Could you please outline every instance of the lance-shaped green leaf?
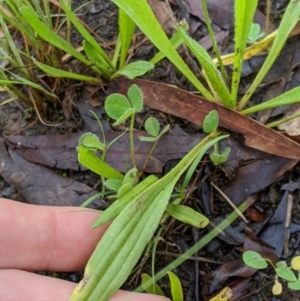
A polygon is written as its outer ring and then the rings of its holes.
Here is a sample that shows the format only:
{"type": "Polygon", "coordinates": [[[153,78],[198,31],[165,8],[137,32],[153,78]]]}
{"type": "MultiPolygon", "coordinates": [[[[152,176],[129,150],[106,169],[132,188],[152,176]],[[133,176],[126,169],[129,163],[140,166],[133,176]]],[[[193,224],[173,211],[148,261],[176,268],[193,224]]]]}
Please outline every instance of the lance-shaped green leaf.
{"type": "Polygon", "coordinates": [[[127,54],[135,29],[135,24],[122,9],[119,9],[119,21],[118,19],[120,33],[121,45],[120,62],[119,67],[122,68],[125,64],[127,54]]]}
{"type": "Polygon", "coordinates": [[[254,14],[256,10],[257,4],[257,0],[239,0],[235,2],[235,18],[234,22],[235,26],[235,47],[234,60],[232,80],[231,91],[231,101],[229,107],[235,108],[237,95],[238,91],[242,67],[243,58],[247,42],[247,40],[251,25],[253,21],[254,14]]]}
{"type": "MultiPolygon", "coordinates": [[[[144,286],[144,289],[147,293],[156,295],[165,296],[163,292],[159,286],[155,281],[152,285],[148,286],[144,286]]],[[[142,274],[141,277],[141,281],[142,287],[145,282],[148,282],[153,278],[147,274],[142,274]]]]}
{"type": "MultiPolygon", "coordinates": [[[[283,47],[286,43],[286,41],[290,33],[294,28],[298,22],[300,13],[300,1],[289,1],[288,5],[281,20],[279,28],[275,38],[268,55],[264,63],[259,72],[252,83],[247,92],[246,92],[238,105],[238,109],[242,110],[249,100],[273,65],[283,47]]],[[[243,0],[250,3],[251,1],[243,0]]],[[[241,1],[236,1],[237,4],[241,1]]]]}
{"type": "Polygon", "coordinates": [[[154,14],[146,0],[112,0],[119,8],[123,9],[126,14],[130,17],[141,30],[149,39],[176,67],[202,94],[206,99],[213,101],[214,97],[212,95],[202,84],[176,51],[168,38],[164,32],[161,26],[158,22],[154,14]]]}
{"type": "Polygon", "coordinates": [[[65,2],[65,0],[60,0],[60,3],[66,14],[69,19],[84,38],[94,49],[94,51],[100,55],[102,59],[105,64],[105,68],[102,69],[102,71],[109,70],[108,74],[106,75],[108,76],[114,72],[114,67],[111,61],[105,52],[101,47],[99,44],[90,34],[79,21],[76,17],[68,7],[65,2]]]}
{"type": "Polygon", "coordinates": [[[191,208],[187,206],[183,205],[172,204],[168,204],[166,211],[169,215],[178,220],[191,225],[198,228],[203,228],[207,226],[209,222],[208,218],[191,208]]]}
{"type": "Polygon", "coordinates": [[[201,45],[197,42],[188,36],[184,29],[179,26],[177,26],[179,32],[184,42],[187,46],[190,49],[197,59],[205,72],[205,76],[209,84],[212,88],[215,93],[226,106],[230,106],[230,100],[231,96],[227,87],[219,71],[216,67],[211,57],[201,45]]]}
{"type": "Polygon", "coordinates": [[[159,180],[149,186],[130,202],[120,214],[116,218],[98,244],[93,254],[87,264],[83,280],[79,283],[72,295],[69,301],[107,301],[125,281],[139,259],[145,247],[152,237],[159,224],[167,205],[175,184],[184,171],[195,158],[200,153],[204,154],[209,147],[226,136],[215,137],[218,133],[214,132],[203,140],[186,155],[172,171],[159,180]]]}
{"type": "Polygon", "coordinates": [[[79,60],[87,65],[91,64],[92,63],[88,60],[80,53],[69,43],[64,39],[54,32],[44,24],[41,22],[33,9],[26,6],[21,6],[20,11],[22,15],[27,21],[30,25],[41,38],[46,41],[60,49],[70,54],[79,60]]]}
{"type": "Polygon", "coordinates": [[[130,79],[133,79],[139,76],[141,76],[143,75],[154,68],[154,64],[151,63],[146,61],[136,61],[125,66],[120,69],[115,73],[111,76],[111,79],[115,79],[117,77],[121,75],[126,77],[130,79]]]}
{"type": "Polygon", "coordinates": [[[141,182],[134,187],[133,188],[129,193],[127,193],[119,198],[113,203],[103,212],[101,214],[93,224],[92,228],[95,228],[100,226],[104,224],[118,216],[123,209],[139,195],[148,187],[157,181],[158,179],[155,175],[150,175],[141,182]]]}
{"type": "Polygon", "coordinates": [[[102,81],[101,80],[94,77],[87,76],[71,72],[67,71],[47,65],[37,61],[38,60],[33,59],[33,62],[42,70],[49,75],[53,77],[62,78],[68,78],[77,80],[84,81],[96,84],[98,84],[102,81]]]}
{"type": "Polygon", "coordinates": [[[284,93],[268,101],[266,101],[258,105],[256,105],[242,111],[243,114],[248,115],[246,114],[251,114],[256,112],[272,108],[285,105],[296,103],[300,101],[300,87],[297,87],[284,93]]]}
{"type": "Polygon", "coordinates": [[[82,44],[85,52],[87,56],[90,60],[92,64],[93,64],[98,68],[99,72],[102,76],[107,77],[112,73],[112,71],[109,65],[106,64],[105,60],[102,55],[98,53],[92,45],[85,40],[84,40],[82,44]]]}
{"type": "Polygon", "coordinates": [[[105,178],[110,178],[118,180],[123,180],[124,176],[124,175],[119,172],[115,169],[96,156],[94,152],[87,148],[81,145],[79,145],[77,149],[78,151],[78,160],[80,164],[97,174],[105,178]]]}
{"type": "MultiPolygon", "coordinates": [[[[11,72],[7,70],[6,70],[11,76],[20,81],[6,80],[0,79],[0,84],[19,84],[26,85],[41,91],[46,94],[52,97],[54,98],[52,99],[57,99],[57,96],[49,92],[41,86],[31,81],[26,79],[27,78],[22,77],[17,74],[11,72]]],[[[1,75],[2,77],[2,74],[1,75]]]]}
{"type": "Polygon", "coordinates": [[[167,273],[170,281],[171,289],[172,300],[175,301],[183,301],[183,292],[180,280],[177,276],[177,275],[170,271],[168,272],[167,273]]]}

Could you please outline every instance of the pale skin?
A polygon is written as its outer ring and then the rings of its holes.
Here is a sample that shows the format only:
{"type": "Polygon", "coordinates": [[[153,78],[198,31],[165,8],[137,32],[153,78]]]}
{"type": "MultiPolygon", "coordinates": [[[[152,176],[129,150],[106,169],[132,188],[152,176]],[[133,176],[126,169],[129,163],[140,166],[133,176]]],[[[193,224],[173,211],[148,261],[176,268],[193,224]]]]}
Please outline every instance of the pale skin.
{"type": "MultiPolygon", "coordinates": [[[[70,271],[83,270],[87,261],[99,240],[107,229],[108,225],[91,230],[91,225],[99,214],[92,211],[82,211],[74,212],[75,207],[51,207],[30,205],[0,198],[0,301],[14,301],[18,300],[27,301],[68,301],[76,285],[75,283],[55,278],[38,275],[30,272],[43,270],[54,271],[70,271]]],[[[148,294],[137,294],[119,290],[111,299],[111,301],[169,301],[165,298],[148,294]]]]}

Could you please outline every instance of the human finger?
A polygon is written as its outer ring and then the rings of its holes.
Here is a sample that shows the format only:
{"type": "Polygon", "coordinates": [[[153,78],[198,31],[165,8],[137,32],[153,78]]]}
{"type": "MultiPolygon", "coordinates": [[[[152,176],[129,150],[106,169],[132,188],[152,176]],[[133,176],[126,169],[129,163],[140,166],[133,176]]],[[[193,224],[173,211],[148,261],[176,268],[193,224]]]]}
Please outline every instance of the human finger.
{"type": "Polygon", "coordinates": [[[75,207],[61,207],[39,206],[26,204],[5,199],[0,199],[0,268],[9,268],[29,270],[40,270],[71,271],[83,269],[98,242],[108,227],[108,224],[95,229],[91,229],[91,225],[100,214],[94,211],[75,207]]]}
{"type": "MultiPolygon", "coordinates": [[[[13,301],[17,300],[28,301],[68,301],[77,283],[74,283],[55,278],[43,276],[20,270],[8,269],[10,270],[0,270],[0,301],[13,301]]],[[[167,301],[170,300],[163,297],[147,294],[140,294],[124,291],[118,291],[109,301],[167,301]]]]}

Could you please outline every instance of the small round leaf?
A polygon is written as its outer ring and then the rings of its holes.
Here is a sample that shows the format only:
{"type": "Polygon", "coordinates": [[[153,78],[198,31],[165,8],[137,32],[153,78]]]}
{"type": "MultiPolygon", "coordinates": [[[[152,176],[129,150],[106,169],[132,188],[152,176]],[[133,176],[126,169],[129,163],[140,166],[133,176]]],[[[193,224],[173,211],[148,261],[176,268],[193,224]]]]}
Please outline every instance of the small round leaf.
{"type": "Polygon", "coordinates": [[[263,269],[267,267],[268,265],[266,261],[262,258],[260,254],[254,251],[253,251],[250,250],[243,253],[243,261],[250,267],[258,269],[263,269]]]}
{"type": "Polygon", "coordinates": [[[299,281],[293,282],[288,283],[288,287],[293,290],[300,290],[300,280],[297,280],[299,281]]]}
{"type": "Polygon", "coordinates": [[[105,106],[105,110],[109,117],[110,117],[116,120],[120,118],[128,109],[131,109],[131,106],[129,102],[125,96],[124,95],[115,93],[116,94],[112,94],[106,98],[105,106]]]}
{"type": "Polygon", "coordinates": [[[273,295],[280,295],[282,292],[282,285],[279,281],[275,281],[275,283],[272,288],[272,291],[273,295]]]}
{"type": "Polygon", "coordinates": [[[144,126],[147,133],[151,135],[152,136],[157,137],[159,135],[160,127],[160,126],[156,118],[152,117],[148,117],[146,121],[144,126]]]}
{"type": "Polygon", "coordinates": [[[118,191],[119,189],[122,185],[122,181],[114,179],[107,179],[104,183],[107,188],[114,191],[118,191]]]}
{"type": "Polygon", "coordinates": [[[128,97],[135,112],[139,112],[142,111],[143,107],[143,95],[141,89],[135,84],[133,84],[128,90],[128,97]]]}
{"type": "Polygon", "coordinates": [[[291,265],[294,270],[299,271],[300,269],[300,256],[297,256],[293,258],[291,262],[291,265]]]}
{"type": "Polygon", "coordinates": [[[205,133],[210,133],[218,128],[219,122],[219,116],[217,111],[215,110],[213,110],[209,112],[209,114],[205,116],[203,123],[203,129],[205,133]]]}

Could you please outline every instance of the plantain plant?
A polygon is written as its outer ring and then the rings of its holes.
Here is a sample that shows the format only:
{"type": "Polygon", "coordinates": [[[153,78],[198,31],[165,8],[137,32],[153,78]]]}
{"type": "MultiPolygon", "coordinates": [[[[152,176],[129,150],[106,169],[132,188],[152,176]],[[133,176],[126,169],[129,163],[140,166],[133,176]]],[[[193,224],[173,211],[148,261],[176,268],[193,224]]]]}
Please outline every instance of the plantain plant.
{"type": "Polygon", "coordinates": [[[252,250],[248,250],[243,253],[243,261],[249,266],[256,269],[263,269],[267,268],[268,264],[273,268],[276,274],[274,281],[274,286],[273,284],[272,291],[273,295],[280,295],[282,292],[282,286],[281,282],[277,279],[280,278],[288,282],[288,287],[292,290],[300,290],[300,256],[293,257],[289,267],[285,261],[280,261],[275,264],[268,259],[262,258],[260,254],[252,250]]]}
{"type": "MultiPolygon", "coordinates": [[[[83,135],[79,140],[78,157],[81,164],[105,178],[106,186],[117,192],[116,199],[97,219],[93,224],[93,228],[98,227],[109,221],[113,220],[111,225],[97,246],[93,254],[86,265],[84,277],[72,294],[70,301],[97,300],[104,301],[109,299],[126,280],[136,264],[160,223],[170,216],[199,228],[207,227],[209,221],[205,216],[189,207],[180,205],[181,197],[169,205],[170,198],[178,180],[191,164],[192,173],[207,150],[222,139],[229,135],[222,135],[218,130],[218,120],[217,111],[212,114],[208,115],[206,120],[208,136],[201,141],[166,175],[160,179],[153,175],[147,177],[138,183],[137,170],[135,166],[124,176],[105,163],[103,159],[97,157],[97,152],[106,150],[105,144],[99,141],[97,137],[91,133],[83,135]]],[[[143,96],[141,90],[134,84],[128,91],[128,100],[125,96],[118,94],[110,95],[106,101],[105,108],[109,116],[116,120],[115,125],[125,122],[130,117],[130,131],[133,132],[133,122],[132,115],[143,109],[143,96]]],[[[148,130],[152,136],[150,140],[155,143],[159,136],[158,124],[151,119],[147,124],[148,130]]],[[[178,284],[172,274],[169,275],[176,284],[173,289],[178,291],[178,284]]],[[[189,181],[190,177],[186,175],[185,182],[189,181]]]]}
{"type": "MultiPolygon", "coordinates": [[[[182,25],[177,25],[175,35],[169,40],[160,26],[146,0],[142,0],[138,2],[131,0],[111,0],[129,16],[160,52],[152,61],[156,63],[165,56],[170,61],[205,98],[211,101],[218,102],[230,108],[238,110],[245,114],[250,114],[259,111],[280,106],[299,102],[300,96],[300,87],[297,87],[275,98],[258,105],[244,109],[249,100],[265,76],[272,66],[275,60],[285,44],[290,33],[297,23],[300,15],[300,1],[290,1],[284,13],[277,31],[268,35],[254,45],[247,47],[247,42],[251,36],[253,29],[253,18],[257,5],[257,1],[237,0],[234,1],[234,23],[235,33],[234,37],[235,49],[234,53],[221,57],[219,60],[211,58],[209,54],[195,41],[190,37],[186,31],[186,27],[182,25]],[[241,74],[243,60],[251,58],[253,55],[258,54],[269,46],[270,48],[266,60],[249,88],[240,100],[238,98],[238,91],[241,74]],[[201,83],[181,58],[175,48],[184,43],[191,51],[202,67],[203,75],[208,88],[201,83]],[[224,70],[223,65],[233,64],[233,74],[230,83],[227,82],[228,76],[221,70],[224,70]]],[[[210,25],[206,5],[203,5],[204,13],[207,17],[207,25],[210,25]]],[[[216,53],[218,58],[218,50],[214,48],[216,53]]],[[[205,4],[205,0],[201,0],[202,4],[205,4]]],[[[211,37],[214,42],[213,36],[211,37]]]]}

